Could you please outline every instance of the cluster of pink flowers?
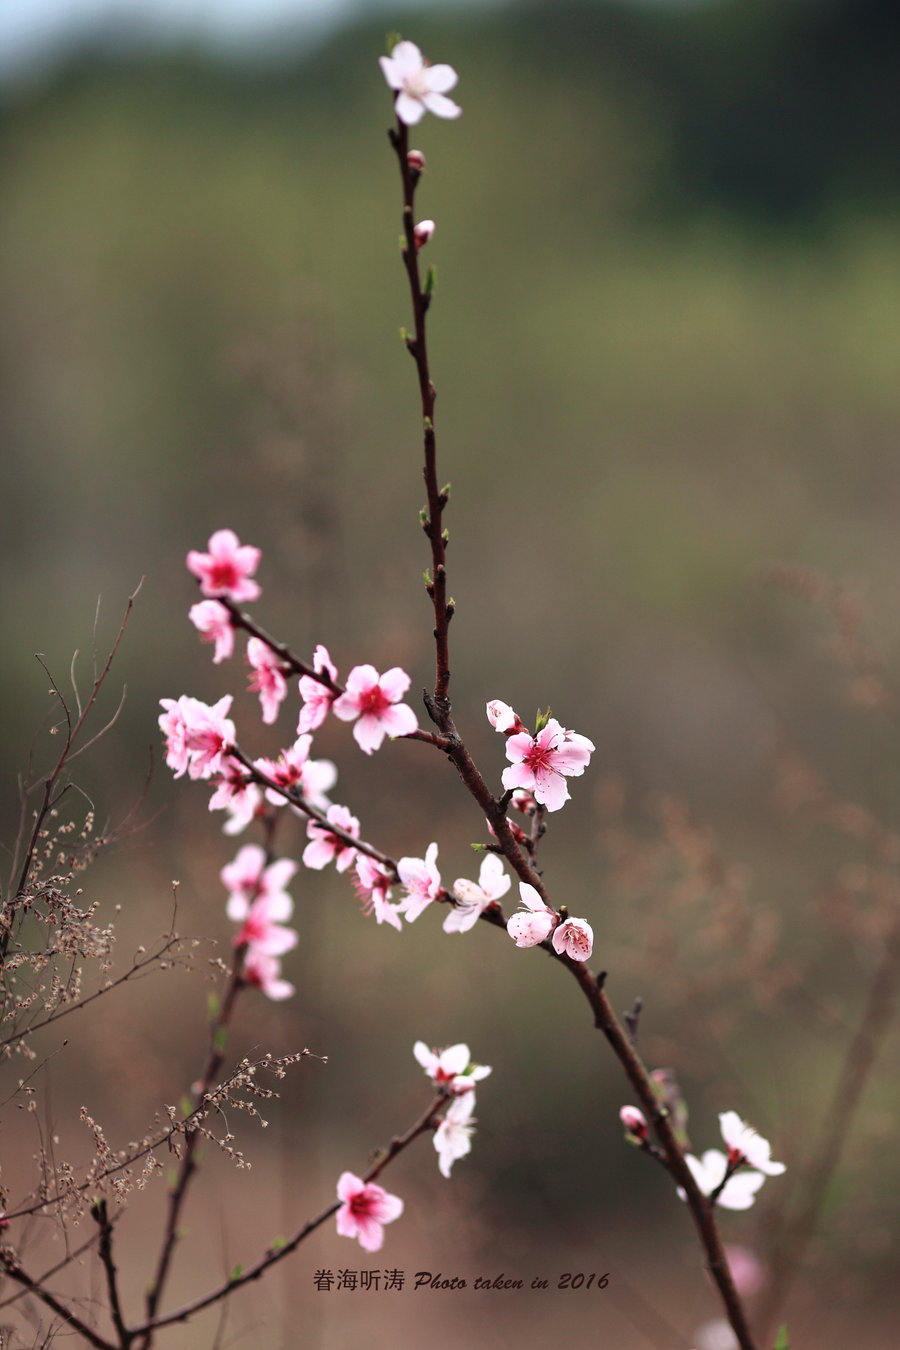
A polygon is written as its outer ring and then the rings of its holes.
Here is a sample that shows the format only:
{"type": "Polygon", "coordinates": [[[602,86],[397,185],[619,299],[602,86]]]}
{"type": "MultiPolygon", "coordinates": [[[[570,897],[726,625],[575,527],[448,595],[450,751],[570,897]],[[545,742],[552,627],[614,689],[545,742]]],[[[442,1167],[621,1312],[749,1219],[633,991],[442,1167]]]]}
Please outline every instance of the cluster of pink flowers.
{"type": "MultiPolygon", "coordinates": [[[[366,755],[379,749],[384,739],[413,734],[418,728],[416,714],[401,701],[411,685],[409,676],[397,666],[380,675],[371,664],[356,665],[349,673],[344,691],[340,689],[337,669],[324,645],[315,647],[312,672],[299,678],[301,705],[297,730],[298,738],[322,725],[330,709],[341,720],[354,723],[353,736],[366,755]]],[[[192,606],[188,615],[204,641],[214,644],[214,664],[233,656],[236,630],[227,601],[233,605],[260,597],[260,586],[251,578],[260,561],[261,550],[241,543],[232,529],[221,529],[211,535],[206,553],[192,549],[187,556],[187,567],[198,579],[205,599],[192,606]]],[[[247,639],[246,658],[251,671],[249,689],[259,694],[263,722],[274,725],[288,692],[289,664],[265,639],[254,635],[247,639]]]]}
{"type": "Polygon", "coordinates": [[[502,786],[508,790],[520,789],[530,793],[537,804],[552,812],[559,809],[570,799],[566,778],[582,775],[595,749],[594,744],[585,737],[562,727],[556,719],[550,718],[532,735],[512,708],[498,699],[487,703],[487,716],[495,730],[506,735],[506,754],[511,766],[502,773],[502,786]]]}
{"type": "Polygon", "coordinates": [[[592,956],[593,934],[591,926],[585,920],[562,915],[548,906],[534,886],[520,881],[519,886],[521,900],[524,908],[512,916],[507,923],[507,931],[518,947],[529,947],[539,945],[552,935],[552,946],[558,955],[566,955],[576,961],[587,961],[592,956]]]}
{"type": "Polygon", "coordinates": [[[288,858],[267,863],[265,851],[259,846],[251,844],[243,847],[232,862],[221,869],[221,879],[229,893],[226,910],[229,919],[240,926],[233,939],[234,947],[246,947],[243,968],[244,982],[259,987],[270,999],[281,1000],[294,994],[294,986],[281,978],[280,957],[297,945],[297,932],[283,925],[293,914],[293,901],[285,889],[297,870],[298,864],[288,858]]]}
{"type": "Polygon", "coordinates": [[[159,700],[164,711],[159,718],[159,725],[166,739],[166,762],[178,778],[187,771],[191,779],[207,779],[219,772],[228,753],[234,747],[236,736],[234,724],[227,716],[233,699],[228,694],[211,706],[183,694],[178,700],[166,699],[159,700]]]}

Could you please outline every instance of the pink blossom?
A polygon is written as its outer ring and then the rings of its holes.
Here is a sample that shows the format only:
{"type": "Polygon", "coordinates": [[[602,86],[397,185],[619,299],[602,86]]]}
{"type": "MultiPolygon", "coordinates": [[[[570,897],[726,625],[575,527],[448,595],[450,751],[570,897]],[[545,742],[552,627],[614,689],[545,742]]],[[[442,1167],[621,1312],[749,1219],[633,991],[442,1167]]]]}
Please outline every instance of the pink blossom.
{"type": "Polygon", "coordinates": [[[406,890],[407,894],[397,907],[409,923],[413,922],[434,899],[441,894],[441,878],[436,866],[438,844],[433,842],[429,845],[424,859],[404,857],[399,860],[397,868],[401,883],[406,890]]]}
{"type": "Polygon", "coordinates": [[[240,544],[236,534],[231,529],[222,529],[211,535],[208,544],[209,552],[205,554],[195,550],[189,551],[186,561],[188,569],[200,580],[202,593],[209,597],[227,597],[236,602],[256,600],[262,592],[259,585],[250,578],[258,565],[261,554],[260,548],[240,544]]]}
{"type": "Polygon", "coordinates": [[[487,703],[486,708],[488,720],[496,731],[507,734],[526,732],[526,727],[511,706],[499,700],[492,700],[487,703]]]}
{"type": "Polygon", "coordinates": [[[422,119],[426,111],[443,118],[454,119],[461,114],[462,109],[445,95],[458,84],[458,74],[447,64],[429,65],[416,45],[410,41],[401,41],[393,47],[390,57],[382,56],[379,61],[383,74],[390,88],[396,91],[395,110],[399,119],[407,125],[415,125],[422,119]]]}
{"type": "Polygon", "coordinates": [[[246,654],[252,670],[249,686],[250,691],[259,693],[263,722],[268,725],[272,724],[276,721],[280,706],[287,694],[288,686],[283,672],[281,660],[264,641],[256,637],[249,637],[246,654]]]}
{"type": "MultiPolygon", "coordinates": [[[[246,945],[255,953],[261,953],[268,956],[280,956],[297,945],[298,936],[295,930],[286,927],[278,920],[291,917],[293,905],[289,897],[280,894],[270,895],[263,894],[249,906],[243,924],[233,938],[233,946],[238,947],[246,945]],[[289,902],[286,906],[284,900],[289,902]]],[[[233,910],[239,907],[229,902],[229,917],[234,918],[233,910]]]]}
{"type": "Polygon", "coordinates": [[[593,939],[592,927],[583,919],[566,918],[554,930],[552,940],[553,949],[560,955],[566,954],[574,961],[588,961],[592,953],[593,939]]]}
{"type": "Polygon", "coordinates": [[[503,772],[502,782],[505,789],[523,788],[532,792],[536,801],[551,811],[559,810],[570,797],[565,777],[582,775],[595,748],[587,738],[562,728],[557,720],[551,718],[543,729],[533,737],[527,731],[509,736],[506,743],[506,754],[512,765],[503,772]]]}
{"type": "Polygon", "coordinates": [[[453,1162],[466,1155],[471,1151],[471,1136],[474,1131],[475,1122],[472,1118],[475,1102],[475,1094],[471,1091],[464,1095],[456,1097],[451,1103],[434,1136],[434,1145],[439,1157],[439,1170],[444,1177],[449,1179],[453,1162]]]}
{"type": "Polygon", "coordinates": [[[189,618],[201,635],[203,641],[215,644],[213,662],[217,664],[230,657],[234,649],[234,630],[228,608],[216,600],[210,599],[195,603],[189,611],[189,618]]]}
{"type": "MultiPolygon", "coordinates": [[[[277,761],[261,758],[254,761],[254,766],[281,788],[296,793],[318,809],[325,809],[328,804],[326,794],[337,782],[337,771],[334,764],[327,760],[309,760],[308,756],[313,738],[308,734],[299,736],[292,747],[282,750],[277,761]]],[[[268,786],[265,793],[267,800],[276,805],[282,805],[285,799],[284,794],[268,786]]]]}
{"type": "Polygon", "coordinates": [[[183,694],[178,700],[161,699],[160,704],[166,710],[159,717],[159,725],[166,737],[166,762],[178,778],[187,770],[192,779],[208,778],[219,771],[223,759],[234,745],[236,737],[234,725],[225,715],[229,711],[232,700],[230,695],[225,696],[212,707],[183,694]]]}
{"type": "Polygon", "coordinates": [[[357,857],[353,880],[356,891],[363,904],[363,913],[374,913],[376,920],[379,924],[386,922],[400,931],[402,927],[397,905],[390,903],[392,877],[381,864],[366,854],[360,853],[357,857]]]}
{"type": "MultiPolygon", "coordinates": [[[[321,870],[334,858],[337,872],[344,872],[350,867],[356,855],[356,849],[317,820],[309,820],[307,827],[307,835],[310,840],[303,852],[302,859],[304,865],[312,869],[321,870]]],[[[340,805],[328,806],[326,817],[328,822],[339,827],[355,838],[359,837],[359,820],[352,815],[347,807],[340,805]]]]}
{"type": "MultiPolygon", "coordinates": [[[[708,1196],[718,1189],[728,1172],[728,1159],[719,1149],[709,1149],[699,1159],[691,1154],[685,1154],[685,1160],[701,1193],[708,1196]]],[[[752,1206],[757,1192],[765,1180],[764,1174],[758,1171],[741,1171],[729,1177],[717,1199],[717,1203],[724,1208],[734,1210],[745,1210],[752,1206]]],[[[681,1198],[686,1198],[683,1189],[679,1188],[678,1192],[681,1198]]]]}
{"type": "Polygon", "coordinates": [[[339,1235],[358,1239],[362,1248],[368,1252],[380,1251],[383,1241],[383,1226],[399,1217],[403,1211],[403,1201],[374,1183],[367,1183],[348,1171],[343,1173],[339,1179],[337,1187],[338,1198],[343,1202],[336,1215],[337,1231],[339,1235]]]}
{"type": "MultiPolygon", "coordinates": [[[[335,692],[325,684],[309,675],[302,675],[299,681],[299,690],[303,705],[300,711],[297,729],[298,736],[315,730],[323,723],[336,696],[335,692]]],[[[313,670],[319,674],[326,674],[333,683],[337,681],[337,668],[333,663],[326,647],[320,644],[314,649],[313,670]]]]}
{"type": "Polygon", "coordinates": [[[216,789],[209,803],[209,810],[223,809],[229,813],[229,819],[223,828],[226,834],[239,834],[261,810],[264,801],[262,792],[258,785],[249,778],[240,762],[229,756],[224,756],[219,771],[213,778],[216,789]]]}
{"type": "Polygon", "coordinates": [[[492,1071],[490,1067],[471,1063],[468,1044],[460,1043],[442,1050],[432,1050],[422,1041],[416,1041],[413,1050],[414,1056],[436,1087],[445,1087],[455,1094],[471,1091],[477,1082],[487,1077],[492,1071]]]}
{"type": "Polygon", "coordinates": [[[410,149],[407,153],[407,163],[414,174],[419,175],[425,171],[426,165],[426,158],[423,151],[416,149],[410,149]]]}
{"type": "Polygon", "coordinates": [[[520,881],[519,886],[521,900],[525,910],[517,911],[507,922],[507,931],[519,947],[529,947],[543,943],[560,921],[558,914],[547,906],[534,886],[520,881]]]}
{"type": "Polygon", "coordinates": [[[255,844],[247,844],[241,848],[233,861],[221,869],[220,878],[230,894],[227,909],[228,917],[235,922],[241,922],[247,917],[251,904],[260,897],[266,897],[276,903],[270,916],[278,922],[289,918],[292,911],[292,902],[285,889],[298,869],[298,864],[291,859],[279,859],[267,865],[265,849],[255,844]]]}
{"type": "Polygon", "coordinates": [[[783,1174],[786,1169],[785,1165],[771,1160],[771,1147],[768,1141],[763,1138],[750,1126],[744,1123],[736,1112],[730,1111],[719,1114],[720,1127],[723,1139],[728,1146],[728,1156],[729,1166],[734,1166],[744,1162],[761,1172],[771,1176],[783,1174]]]}
{"type": "Polygon", "coordinates": [[[245,983],[258,988],[269,998],[279,1001],[294,995],[295,986],[280,977],[281,965],[278,957],[264,952],[258,949],[249,948],[245,956],[242,974],[245,983]]]}
{"type": "Polygon", "coordinates": [[[380,676],[373,666],[366,664],[352,668],[347,680],[345,692],[334,701],[333,708],[334,714],[343,721],[357,721],[352,735],[365,753],[370,754],[379,748],[385,736],[394,737],[408,735],[417,730],[418,724],[414,711],[400,701],[410,686],[410,678],[400,667],[395,667],[380,676]]]}
{"type": "Polygon", "coordinates": [[[628,1136],[635,1140],[643,1142],[649,1139],[649,1129],[645,1116],[638,1108],[631,1106],[625,1106],[620,1109],[620,1118],[628,1136]]]}
{"type": "Polygon", "coordinates": [[[729,1269],[738,1294],[743,1298],[753,1295],[767,1283],[767,1271],[751,1249],[733,1244],[724,1244],[724,1250],[729,1269]]]}
{"type": "Polygon", "coordinates": [[[504,870],[502,861],[495,853],[487,853],[482,861],[478,884],[461,878],[454,881],[453,892],[456,903],[444,919],[443,930],[448,933],[469,931],[487,907],[499,900],[509,889],[511,882],[504,870]]]}

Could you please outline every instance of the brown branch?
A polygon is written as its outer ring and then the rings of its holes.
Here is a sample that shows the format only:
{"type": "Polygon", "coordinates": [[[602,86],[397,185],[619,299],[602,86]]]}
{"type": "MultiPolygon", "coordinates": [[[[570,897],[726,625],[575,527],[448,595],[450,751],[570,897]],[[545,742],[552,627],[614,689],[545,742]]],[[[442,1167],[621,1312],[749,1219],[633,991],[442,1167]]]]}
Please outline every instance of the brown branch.
{"type": "Polygon", "coordinates": [[[447,536],[443,526],[443,512],[448,500],[448,491],[439,489],[436,466],[436,440],[434,415],[436,392],[430,373],[427,345],[426,316],[431,296],[422,287],[419,270],[417,241],[415,235],[414,198],[420,175],[408,163],[409,137],[408,128],[398,116],[397,125],[389,134],[400,167],[403,195],[403,232],[402,256],[409,284],[414,322],[414,335],[407,338],[407,346],[416,366],[421,406],[424,453],[424,478],[428,504],[421,523],[431,545],[432,569],[426,586],[433,605],[436,673],[433,699],[426,699],[426,706],[435,723],[444,734],[451,730],[449,694],[450,675],[448,630],[454,607],[447,597],[446,552],[447,536]]]}
{"type": "Polygon", "coordinates": [[[112,1247],[113,1226],[109,1218],[106,1199],[98,1199],[91,1209],[91,1214],[99,1226],[99,1253],[106,1277],[110,1312],[122,1349],[127,1350],[131,1343],[132,1337],[126,1328],[122,1313],[118,1284],[118,1273],[114,1258],[112,1247]]]}
{"type": "Polygon", "coordinates": [[[81,1335],[87,1343],[99,1350],[120,1350],[120,1346],[104,1338],[79,1317],[59,1298],[43,1287],[42,1282],[34,1280],[25,1272],[12,1251],[8,1248],[0,1248],[0,1268],[12,1279],[46,1305],[72,1329],[81,1335]]]}
{"type": "MultiPolygon", "coordinates": [[[[258,1279],[277,1263],[294,1251],[301,1242],[337,1212],[342,1202],[336,1201],[314,1218],[305,1224],[287,1241],[269,1249],[254,1265],[230,1278],[215,1289],[172,1312],[145,1321],[130,1329],[132,1337],[145,1337],[141,1345],[150,1344],[149,1339],[156,1330],[180,1322],[185,1322],[197,1313],[225,1298],[243,1286],[258,1279]]],[[[436,1114],[446,1102],[447,1094],[441,1091],[416,1123],[403,1136],[393,1138],[381,1156],[365,1175],[363,1179],[366,1184],[371,1182],[416,1138],[436,1125],[436,1114]]]]}
{"type": "MultiPolygon", "coordinates": [[[[155,1272],[146,1295],[146,1318],[148,1329],[141,1343],[141,1350],[150,1350],[153,1339],[153,1322],[170,1268],[178,1238],[179,1220],[197,1164],[195,1154],[200,1135],[199,1131],[192,1131],[186,1135],[177,1178],[169,1194],[162,1244],[155,1272]]],[[[243,970],[247,948],[245,944],[235,948],[231,969],[222,1003],[210,1027],[209,1044],[206,1061],[199,1080],[194,1089],[196,1102],[200,1103],[219,1074],[224,1062],[228,1030],[238,995],[244,987],[243,970]]],[[[267,862],[271,860],[275,833],[280,816],[272,811],[266,819],[266,848],[267,862]]],[[[262,881],[262,871],[256,888],[257,894],[262,881]]]]}

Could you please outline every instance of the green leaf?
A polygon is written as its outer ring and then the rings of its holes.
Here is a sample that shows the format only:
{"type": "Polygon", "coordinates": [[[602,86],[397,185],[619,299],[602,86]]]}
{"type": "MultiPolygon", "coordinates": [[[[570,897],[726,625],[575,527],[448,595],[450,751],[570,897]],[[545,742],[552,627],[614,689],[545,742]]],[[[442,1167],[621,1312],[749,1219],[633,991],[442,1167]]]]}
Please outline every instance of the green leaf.
{"type": "Polygon", "coordinates": [[[243,1273],[243,1267],[241,1264],[237,1264],[233,1269],[230,1276],[230,1280],[233,1282],[239,1280],[243,1273]]]}
{"type": "Polygon", "coordinates": [[[545,728],[551,717],[552,711],[549,705],[544,713],[539,709],[537,710],[535,728],[535,735],[537,735],[545,728]]]}
{"type": "Polygon", "coordinates": [[[183,1118],[188,1118],[192,1113],[193,1107],[190,1098],[185,1095],[181,1100],[180,1105],[180,1110],[183,1118]]]}
{"type": "Polygon", "coordinates": [[[386,50],[389,55],[392,52],[394,47],[403,40],[402,35],[394,31],[389,31],[386,35],[386,50]]]}
{"type": "Polygon", "coordinates": [[[281,1250],[287,1245],[287,1240],[279,1236],[278,1238],[274,1239],[270,1246],[270,1250],[274,1252],[281,1250]]]}
{"type": "Polygon", "coordinates": [[[227,1028],[221,1026],[216,1029],[215,1038],[215,1047],[217,1051],[224,1051],[227,1045],[227,1028]]]}
{"type": "Polygon", "coordinates": [[[210,992],[207,997],[207,1011],[209,1019],[213,1021],[217,1018],[220,1010],[220,1001],[218,995],[214,992],[210,992]]]}
{"type": "Polygon", "coordinates": [[[774,1350],[790,1350],[790,1344],[788,1338],[788,1331],[786,1323],[779,1330],[774,1348],[774,1350]]]}
{"type": "Polygon", "coordinates": [[[436,269],[433,265],[429,265],[426,276],[424,291],[426,297],[432,296],[436,290],[436,269]]]}

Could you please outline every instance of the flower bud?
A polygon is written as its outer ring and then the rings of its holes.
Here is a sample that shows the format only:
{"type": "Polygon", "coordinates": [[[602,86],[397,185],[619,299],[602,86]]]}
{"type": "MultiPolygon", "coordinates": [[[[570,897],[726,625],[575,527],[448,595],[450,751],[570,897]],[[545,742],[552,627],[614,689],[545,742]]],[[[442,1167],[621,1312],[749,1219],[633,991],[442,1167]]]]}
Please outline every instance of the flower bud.
{"type": "Polygon", "coordinates": [[[646,1142],[650,1136],[646,1119],[640,1110],[632,1106],[624,1106],[620,1111],[620,1118],[628,1135],[633,1139],[640,1142],[646,1142]]]}
{"type": "Polygon", "coordinates": [[[434,220],[423,220],[415,225],[414,232],[415,245],[417,250],[421,249],[424,245],[428,243],[434,234],[436,226],[434,220]]]}
{"type": "Polygon", "coordinates": [[[407,163],[411,171],[415,174],[421,174],[426,169],[426,159],[424,153],[417,149],[410,149],[407,154],[407,163]]]}

